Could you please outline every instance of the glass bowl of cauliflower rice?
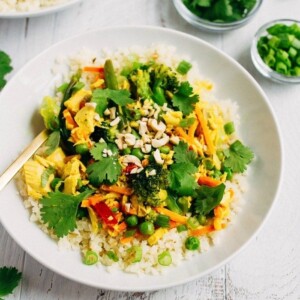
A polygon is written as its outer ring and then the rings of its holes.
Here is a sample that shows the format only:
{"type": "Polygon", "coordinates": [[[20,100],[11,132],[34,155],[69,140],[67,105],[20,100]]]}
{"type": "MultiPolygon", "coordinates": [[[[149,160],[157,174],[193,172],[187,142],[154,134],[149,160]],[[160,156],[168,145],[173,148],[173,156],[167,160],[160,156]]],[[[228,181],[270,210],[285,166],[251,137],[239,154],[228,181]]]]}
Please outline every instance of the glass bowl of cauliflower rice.
{"type": "Polygon", "coordinates": [[[260,228],[275,200],[281,177],[281,142],[275,119],[264,93],[246,71],[229,57],[200,40],[184,34],[169,30],[145,27],[105,28],[57,44],[29,63],[4,89],[1,98],[0,127],[7,129],[1,132],[1,139],[6,141],[3,151],[5,158],[1,163],[1,169],[40,131],[46,128],[48,137],[44,145],[25,163],[14,183],[9,184],[1,195],[4,207],[0,214],[1,222],[16,241],[33,257],[51,269],[73,280],[95,287],[116,290],[138,291],[155,290],[181,284],[204,275],[223,264],[247,244],[260,228]],[[8,130],[12,125],[8,110],[14,103],[7,100],[12,93],[15,100],[20,97],[30,104],[16,112],[18,121],[14,125],[16,136],[9,135],[8,130]],[[43,74],[39,74],[37,65],[45,61],[43,74]],[[221,63],[224,67],[224,73],[217,69],[221,63]],[[17,83],[22,93],[13,89],[17,83]],[[272,154],[268,151],[272,144],[272,154]]]}

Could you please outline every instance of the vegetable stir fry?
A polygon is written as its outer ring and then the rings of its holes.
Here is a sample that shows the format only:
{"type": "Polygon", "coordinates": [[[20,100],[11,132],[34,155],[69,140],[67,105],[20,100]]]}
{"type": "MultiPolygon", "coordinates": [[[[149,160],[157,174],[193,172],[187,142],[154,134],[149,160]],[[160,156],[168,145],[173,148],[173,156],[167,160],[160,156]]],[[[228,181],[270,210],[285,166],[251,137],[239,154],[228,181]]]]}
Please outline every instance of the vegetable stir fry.
{"type": "MultiPolygon", "coordinates": [[[[226,186],[226,182],[231,181],[236,173],[243,173],[253,158],[253,152],[235,137],[235,127],[233,121],[225,119],[220,107],[214,103],[209,103],[201,98],[201,90],[210,89],[211,84],[200,82],[193,87],[186,79],[186,75],[193,67],[191,63],[182,60],[174,69],[153,59],[145,63],[137,60],[129,61],[126,67],[116,70],[112,61],[108,59],[103,66],[86,66],[73,75],[69,83],[64,84],[57,89],[62,95],[60,104],[56,98],[46,97],[41,108],[41,112],[45,125],[51,133],[42,153],[34,156],[23,168],[28,195],[41,203],[41,219],[55,235],[60,238],[72,233],[76,228],[76,221],[84,218],[88,219],[93,233],[106,232],[109,236],[118,238],[121,244],[129,244],[126,254],[128,264],[141,261],[143,248],[131,242],[135,240],[146,240],[149,246],[157,244],[160,239],[172,229],[177,228],[177,235],[187,231],[188,235],[185,245],[187,250],[197,250],[200,246],[198,237],[225,228],[234,191],[226,186]],[[88,75],[92,81],[84,84],[83,77],[88,75]]],[[[172,261],[171,255],[167,249],[159,254],[158,263],[163,266],[171,265],[172,261]]],[[[99,255],[91,249],[85,253],[84,263],[88,265],[96,263],[99,255]]],[[[115,251],[107,251],[106,256],[116,263],[119,259],[115,251]]]]}

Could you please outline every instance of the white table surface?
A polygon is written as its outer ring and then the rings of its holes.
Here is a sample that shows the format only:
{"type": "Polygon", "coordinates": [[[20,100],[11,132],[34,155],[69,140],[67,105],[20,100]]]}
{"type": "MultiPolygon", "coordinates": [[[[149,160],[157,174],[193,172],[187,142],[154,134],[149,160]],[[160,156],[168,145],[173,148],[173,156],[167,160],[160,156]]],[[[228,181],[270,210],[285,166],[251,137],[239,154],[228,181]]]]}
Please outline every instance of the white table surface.
{"type": "Polygon", "coordinates": [[[0,224],[0,266],[7,265],[15,266],[24,273],[22,283],[8,299],[120,299],[274,299],[300,299],[300,176],[299,148],[300,144],[300,85],[288,86],[275,84],[259,75],[252,64],[249,53],[251,39],[260,25],[272,19],[286,17],[300,19],[300,0],[265,0],[258,14],[251,23],[238,30],[223,34],[212,34],[199,31],[188,24],[179,16],[170,0],[84,0],[82,3],[55,14],[29,19],[0,20],[0,50],[4,50],[12,57],[14,69],[12,75],[18,71],[26,62],[54,43],[74,35],[106,26],[125,25],[153,25],[171,28],[191,34],[209,42],[230,55],[248,70],[260,84],[268,96],[277,116],[282,134],[285,156],[284,178],[280,194],[271,215],[258,235],[245,249],[229,263],[210,275],[184,285],[164,290],[146,293],[126,293],[101,290],[78,284],[53,273],[26,254],[9,236],[0,224]]]}

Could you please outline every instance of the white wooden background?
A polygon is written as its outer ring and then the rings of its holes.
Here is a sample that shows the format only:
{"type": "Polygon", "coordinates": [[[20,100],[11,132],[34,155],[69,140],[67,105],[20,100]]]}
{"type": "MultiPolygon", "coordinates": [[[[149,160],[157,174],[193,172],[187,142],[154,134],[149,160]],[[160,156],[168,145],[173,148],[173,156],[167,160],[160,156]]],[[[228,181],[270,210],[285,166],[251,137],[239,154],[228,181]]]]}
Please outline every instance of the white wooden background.
{"type": "Polygon", "coordinates": [[[188,25],[177,13],[170,0],[82,0],[84,2],[56,14],[30,19],[0,20],[0,48],[10,54],[13,60],[15,74],[27,61],[54,43],[74,35],[106,26],[121,25],[153,25],[172,28],[194,35],[209,42],[232,56],[254,76],[268,95],[279,121],[285,150],[285,169],[282,189],[277,203],[270,217],[257,237],[249,244],[247,248],[229,263],[210,275],[188,284],[160,291],[144,293],[128,293],[100,290],[75,283],[56,274],[41,265],[25,253],[8,235],[0,223],[0,266],[7,265],[15,266],[24,273],[22,283],[8,299],[73,299],[128,299],[132,300],[145,299],[269,299],[300,299],[300,166],[299,155],[300,147],[300,85],[291,86],[279,85],[270,82],[258,74],[251,62],[249,52],[251,39],[260,25],[268,20],[285,17],[300,18],[300,0],[265,0],[258,14],[251,23],[240,29],[224,34],[211,34],[202,32],[188,25]]]}

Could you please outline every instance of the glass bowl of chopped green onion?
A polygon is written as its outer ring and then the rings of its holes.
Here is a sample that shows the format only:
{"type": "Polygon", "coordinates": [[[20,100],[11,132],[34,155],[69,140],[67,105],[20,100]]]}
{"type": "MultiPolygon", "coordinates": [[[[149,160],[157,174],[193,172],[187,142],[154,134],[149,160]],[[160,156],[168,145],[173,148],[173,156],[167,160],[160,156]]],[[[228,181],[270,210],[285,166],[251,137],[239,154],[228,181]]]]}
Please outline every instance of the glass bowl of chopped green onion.
{"type": "Polygon", "coordinates": [[[251,55],[253,63],[260,73],[264,76],[276,82],[283,83],[300,83],[300,21],[289,19],[280,19],[271,21],[262,26],[257,32],[253,40],[251,48],[251,55]]]}
{"type": "Polygon", "coordinates": [[[234,0],[223,1],[217,0],[173,0],[174,5],[180,15],[189,23],[202,30],[214,32],[222,32],[239,28],[248,23],[258,11],[261,5],[263,0],[250,0],[246,1],[234,0]]]}

